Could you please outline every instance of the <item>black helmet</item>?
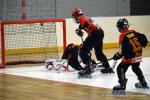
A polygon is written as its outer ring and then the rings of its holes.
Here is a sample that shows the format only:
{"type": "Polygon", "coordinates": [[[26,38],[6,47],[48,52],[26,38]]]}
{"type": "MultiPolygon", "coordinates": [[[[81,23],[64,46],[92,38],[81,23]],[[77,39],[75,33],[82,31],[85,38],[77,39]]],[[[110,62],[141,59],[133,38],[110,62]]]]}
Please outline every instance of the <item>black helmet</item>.
{"type": "Polygon", "coordinates": [[[119,19],[116,26],[117,26],[117,27],[119,31],[123,29],[129,28],[129,24],[127,20],[124,18],[123,19],[119,19]]]}

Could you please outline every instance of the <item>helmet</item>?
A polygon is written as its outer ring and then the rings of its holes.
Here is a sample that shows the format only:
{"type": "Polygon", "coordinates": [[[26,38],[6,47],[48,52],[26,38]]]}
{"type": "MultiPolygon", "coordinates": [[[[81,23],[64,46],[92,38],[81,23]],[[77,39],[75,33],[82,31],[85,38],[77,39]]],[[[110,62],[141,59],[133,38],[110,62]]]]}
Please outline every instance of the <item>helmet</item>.
{"type": "Polygon", "coordinates": [[[73,48],[74,44],[72,43],[71,44],[67,44],[69,45],[66,47],[70,49],[73,48]]]}
{"type": "Polygon", "coordinates": [[[119,31],[123,29],[129,28],[129,24],[127,20],[124,18],[123,19],[119,19],[116,26],[117,26],[117,27],[119,31]]]}
{"type": "Polygon", "coordinates": [[[78,16],[83,15],[82,10],[79,8],[75,8],[72,12],[72,16],[75,20],[76,23],[80,23],[79,22],[78,16]]]}

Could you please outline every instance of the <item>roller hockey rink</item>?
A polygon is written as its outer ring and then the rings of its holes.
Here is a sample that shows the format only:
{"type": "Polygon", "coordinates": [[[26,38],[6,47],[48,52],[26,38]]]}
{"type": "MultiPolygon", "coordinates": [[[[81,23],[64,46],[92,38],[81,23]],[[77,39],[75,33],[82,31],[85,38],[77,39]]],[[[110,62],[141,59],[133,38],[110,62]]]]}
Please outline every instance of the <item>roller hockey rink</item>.
{"type": "MultiPolygon", "coordinates": [[[[116,68],[114,69],[115,73],[113,74],[103,74],[98,71],[96,71],[92,74],[92,78],[82,79],[83,78],[78,78],[77,75],[78,72],[73,70],[70,67],[69,70],[71,71],[67,72],[59,70],[48,70],[44,67],[46,66],[35,66],[33,67],[23,67],[11,68],[1,69],[0,72],[1,74],[5,74],[19,76],[27,78],[42,79],[52,81],[61,82],[69,84],[77,84],[82,86],[82,85],[100,88],[106,88],[111,90],[113,87],[114,86],[118,84],[117,82],[118,80],[116,70],[116,68]]],[[[138,81],[136,76],[131,69],[131,67],[130,66],[126,74],[127,79],[128,77],[128,82],[126,87],[126,91],[139,93],[150,94],[150,90],[136,89],[135,87],[135,83],[139,82],[138,81]]],[[[143,57],[143,62],[142,62],[140,67],[142,70],[148,84],[150,87],[150,57],[145,57],[144,59],[143,57]]],[[[112,61],[110,61],[110,64],[112,64],[112,61]]],[[[118,64],[121,61],[118,61],[117,66],[118,64]]],[[[111,94],[111,92],[107,93],[110,94],[111,94]]],[[[129,92],[128,94],[130,94],[129,92]]]]}

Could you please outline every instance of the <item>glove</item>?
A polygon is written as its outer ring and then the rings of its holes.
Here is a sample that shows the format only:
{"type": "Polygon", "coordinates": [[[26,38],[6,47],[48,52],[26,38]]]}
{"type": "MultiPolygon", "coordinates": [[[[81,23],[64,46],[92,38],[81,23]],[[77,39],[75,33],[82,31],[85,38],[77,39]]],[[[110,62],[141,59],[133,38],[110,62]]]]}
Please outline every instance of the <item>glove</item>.
{"type": "Polygon", "coordinates": [[[84,33],[80,30],[82,29],[76,29],[75,31],[78,36],[82,37],[84,33]]]}
{"type": "Polygon", "coordinates": [[[118,54],[120,53],[118,52],[114,54],[113,58],[114,60],[118,60],[118,59],[122,58],[122,54],[118,54]]]}

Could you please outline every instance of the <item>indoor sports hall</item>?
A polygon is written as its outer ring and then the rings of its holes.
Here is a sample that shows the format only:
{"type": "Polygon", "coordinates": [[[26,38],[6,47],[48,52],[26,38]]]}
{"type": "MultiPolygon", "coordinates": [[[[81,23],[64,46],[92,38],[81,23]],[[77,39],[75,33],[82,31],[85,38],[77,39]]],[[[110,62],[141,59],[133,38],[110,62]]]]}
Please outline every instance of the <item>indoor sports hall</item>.
{"type": "MultiPolygon", "coordinates": [[[[128,80],[126,87],[125,94],[117,95],[113,94],[112,90],[114,86],[118,85],[117,68],[122,59],[117,60],[116,65],[113,67],[114,59],[111,59],[118,50],[119,52],[119,36],[120,34],[116,26],[117,20],[124,18],[128,20],[129,24],[129,28],[137,31],[146,35],[148,42],[147,46],[142,48],[142,60],[140,67],[142,71],[148,86],[150,86],[150,27],[150,0],[112,0],[114,1],[106,0],[0,0],[0,70],[0,100],[71,100],[141,100],[149,100],[150,96],[150,89],[138,89],[135,87],[135,83],[139,82],[136,76],[131,67],[129,67],[126,73],[126,77],[128,80]],[[64,51],[66,49],[67,45],[72,43],[76,45],[81,45],[86,39],[87,35],[85,31],[82,37],[78,36],[75,31],[79,26],[72,18],[72,11],[76,8],[82,9],[84,15],[93,20],[94,20],[96,25],[98,24],[104,31],[103,47],[103,51],[107,58],[110,65],[114,72],[115,73],[106,73],[108,74],[101,73],[101,67],[94,68],[94,72],[91,74],[91,78],[78,78],[78,71],[73,68],[69,65],[67,60],[61,59],[64,51]]],[[[93,48],[91,51],[92,60],[93,58],[97,63],[95,52],[93,48]]],[[[102,64],[102,61],[97,64],[102,64]]]]}

